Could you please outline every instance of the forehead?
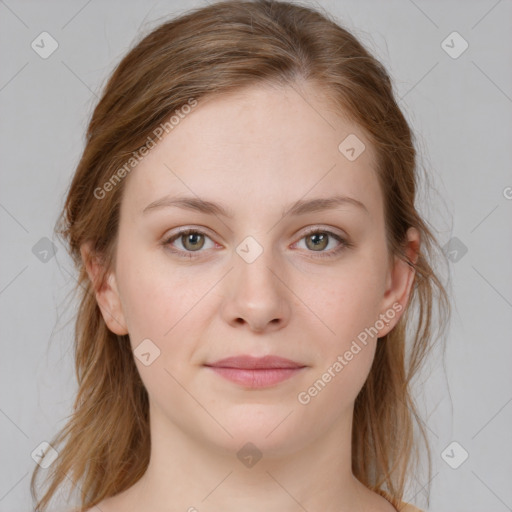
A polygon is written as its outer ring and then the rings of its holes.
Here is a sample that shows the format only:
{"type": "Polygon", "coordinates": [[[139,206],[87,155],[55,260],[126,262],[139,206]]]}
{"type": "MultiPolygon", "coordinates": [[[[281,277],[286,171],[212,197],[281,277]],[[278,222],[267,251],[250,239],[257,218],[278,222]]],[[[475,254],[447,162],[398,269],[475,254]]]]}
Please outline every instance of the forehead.
{"type": "Polygon", "coordinates": [[[275,205],[275,210],[281,211],[282,205],[310,195],[315,197],[337,193],[357,198],[377,214],[381,207],[380,191],[376,177],[374,152],[361,129],[333,110],[321,96],[321,90],[308,87],[249,87],[228,95],[203,98],[188,114],[180,116],[179,122],[140,162],[128,176],[122,208],[138,216],[149,203],[167,195],[192,195],[221,202],[237,213],[250,208],[275,205]],[[350,159],[343,153],[349,145],[354,147],[359,154],[356,159],[350,159]]]}

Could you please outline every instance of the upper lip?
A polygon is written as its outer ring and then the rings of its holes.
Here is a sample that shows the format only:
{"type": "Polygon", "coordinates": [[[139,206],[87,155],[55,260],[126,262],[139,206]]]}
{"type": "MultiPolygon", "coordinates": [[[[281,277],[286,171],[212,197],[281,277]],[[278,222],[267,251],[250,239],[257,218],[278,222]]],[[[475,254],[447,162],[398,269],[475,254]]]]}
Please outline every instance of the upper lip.
{"type": "Polygon", "coordinates": [[[254,357],[246,355],[242,355],[240,356],[229,357],[210,363],[206,363],[205,366],[224,368],[251,369],[264,369],[301,368],[305,366],[305,365],[296,362],[282,357],[268,355],[263,357],[254,357]]]}

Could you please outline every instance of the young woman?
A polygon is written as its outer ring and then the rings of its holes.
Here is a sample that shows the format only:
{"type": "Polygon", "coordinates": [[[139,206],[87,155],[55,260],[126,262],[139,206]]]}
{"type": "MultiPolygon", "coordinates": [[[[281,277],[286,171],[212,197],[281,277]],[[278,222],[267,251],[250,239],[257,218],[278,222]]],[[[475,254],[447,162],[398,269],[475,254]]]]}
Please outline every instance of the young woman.
{"type": "Polygon", "coordinates": [[[446,291],[431,266],[437,242],[416,209],[417,165],[412,132],[395,101],[391,82],[383,66],[348,32],[325,14],[292,3],[231,1],[211,4],[165,23],[144,38],[125,56],[113,73],[90,120],[85,149],[70,186],[59,229],[77,265],[81,297],[76,326],[76,366],[79,389],[72,417],[51,444],[60,453],[48,470],[49,487],[41,498],[36,496],[37,466],[31,481],[37,511],[46,511],[58,488],[72,480],[81,497],[79,511],[123,512],[148,511],[348,511],[383,512],[420,510],[403,501],[405,487],[414,473],[419,439],[427,440],[411,396],[410,383],[436,338],[432,332],[434,305],[446,321],[449,304],[446,291]]]}

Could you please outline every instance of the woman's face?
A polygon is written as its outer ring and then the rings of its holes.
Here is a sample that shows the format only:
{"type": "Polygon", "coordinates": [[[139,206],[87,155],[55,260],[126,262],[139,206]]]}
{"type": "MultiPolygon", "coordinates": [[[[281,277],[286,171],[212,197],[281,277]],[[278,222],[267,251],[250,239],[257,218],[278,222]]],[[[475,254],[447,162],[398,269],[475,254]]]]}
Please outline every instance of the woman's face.
{"type": "Polygon", "coordinates": [[[150,397],[152,421],[176,429],[200,441],[236,450],[248,442],[273,453],[291,453],[340,426],[351,417],[353,403],[369,373],[378,339],[395,326],[406,303],[414,274],[404,262],[390,260],[386,247],[383,200],[375,171],[374,153],[362,131],[327,108],[310,87],[299,94],[294,88],[251,88],[230,96],[203,100],[152,149],[127,178],[121,210],[115,270],[97,297],[109,328],[120,335],[128,333],[138,369],[150,397]],[[208,366],[224,358],[240,356],[264,357],[269,355],[285,358],[300,366],[294,370],[254,370],[215,370],[208,366]],[[193,229],[193,234],[178,236],[180,229],[193,229]],[[200,201],[209,202],[200,209],[200,201]]]}

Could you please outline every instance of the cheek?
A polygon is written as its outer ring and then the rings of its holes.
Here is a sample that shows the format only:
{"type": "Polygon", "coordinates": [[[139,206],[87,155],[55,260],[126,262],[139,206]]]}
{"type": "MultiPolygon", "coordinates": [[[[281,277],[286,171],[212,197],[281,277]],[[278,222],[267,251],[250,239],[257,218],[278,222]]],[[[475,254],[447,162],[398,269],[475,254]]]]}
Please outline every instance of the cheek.
{"type": "MultiPolygon", "coordinates": [[[[148,339],[155,344],[159,351],[159,355],[155,362],[155,367],[166,369],[177,376],[182,372],[184,361],[193,361],[197,344],[195,340],[200,340],[205,324],[218,306],[212,300],[211,287],[218,279],[212,276],[211,270],[198,271],[186,266],[171,265],[165,258],[152,256],[148,251],[144,254],[134,251],[125,251],[131,256],[119,262],[119,273],[122,286],[123,307],[132,347],[137,355],[137,348],[142,341],[148,339]]],[[[155,372],[148,372],[146,367],[136,360],[142,378],[152,379],[155,372]]]]}
{"type": "Polygon", "coordinates": [[[379,273],[356,272],[353,267],[351,272],[340,272],[335,279],[331,280],[328,287],[324,288],[324,293],[319,292],[314,296],[310,295],[308,300],[317,307],[322,321],[330,330],[323,328],[328,335],[316,336],[315,342],[317,358],[315,366],[305,387],[301,389],[302,395],[297,397],[301,407],[305,407],[306,414],[318,417],[327,425],[351,407],[366,380],[372,365],[378,340],[375,324],[379,317],[379,273]]]}
{"type": "Polygon", "coordinates": [[[320,431],[327,428],[341,416],[349,414],[357,397],[367,378],[372,365],[376,346],[376,342],[371,342],[364,346],[360,345],[360,349],[355,349],[350,361],[346,360],[344,352],[340,353],[319,371],[317,375],[312,376],[309,383],[297,394],[297,400],[304,413],[310,418],[315,418],[316,428],[320,431]]]}
{"type": "Polygon", "coordinates": [[[315,312],[324,325],[329,328],[326,332],[332,334],[326,338],[332,339],[338,349],[342,348],[351,338],[355,337],[366,328],[373,326],[378,318],[380,302],[382,298],[381,281],[380,274],[374,270],[370,272],[365,269],[373,268],[369,265],[360,265],[351,267],[347,266],[334,274],[324,281],[323,286],[319,286],[305,296],[304,303],[312,305],[311,309],[315,312]]]}
{"type": "Polygon", "coordinates": [[[163,248],[156,248],[152,250],[138,248],[135,243],[131,245],[125,241],[122,250],[120,242],[119,252],[122,256],[118,260],[117,264],[122,304],[130,333],[146,336],[152,335],[160,338],[176,324],[189,301],[190,291],[195,286],[188,282],[180,270],[172,267],[161,255],[163,248]]]}
{"type": "Polygon", "coordinates": [[[126,248],[119,253],[123,256],[117,260],[117,267],[118,285],[122,301],[122,306],[132,346],[136,348],[142,340],[149,339],[162,349],[167,339],[171,337],[173,325],[177,324],[182,307],[181,287],[179,282],[174,283],[162,274],[162,270],[150,262],[147,256],[138,252],[133,248],[126,248]]]}

